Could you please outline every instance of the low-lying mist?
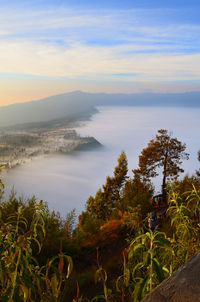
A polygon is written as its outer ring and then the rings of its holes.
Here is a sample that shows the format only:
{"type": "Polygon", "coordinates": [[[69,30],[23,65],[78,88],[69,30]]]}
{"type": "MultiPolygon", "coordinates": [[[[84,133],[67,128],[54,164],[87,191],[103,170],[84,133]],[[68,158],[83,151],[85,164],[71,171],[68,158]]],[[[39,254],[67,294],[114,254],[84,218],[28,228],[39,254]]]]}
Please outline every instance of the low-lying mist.
{"type": "MultiPolygon", "coordinates": [[[[174,136],[187,145],[187,151],[190,155],[190,160],[183,163],[183,167],[186,173],[192,174],[199,166],[197,159],[197,152],[200,148],[199,134],[200,124],[200,109],[184,108],[164,108],[132,107],[99,107],[100,112],[93,116],[92,120],[83,124],[82,127],[76,128],[77,132],[84,136],[94,136],[98,141],[104,145],[103,149],[82,152],[78,152],[68,155],[62,155],[58,154],[37,159],[8,171],[3,173],[3,180],[6,186],[6,197],[13,186],[18,194],[24,196],[24,198],[34,195],[39,199],[43,199],[49,203],[50,208],[60,212],[63,217],[72,209],[76,207],[78,213],[84,210],[85,204],[89,196],[94,194],[105,181],[107,175],[112,175],[114,167],[117,163],[117,159],[121,151],[125,151],[128,159],[129,167],[129,175],[132,175],[131,169],[137,168],[138,160],[141,151],[156,134],[157,130],[163,128],[173,132],[174,136]]],[[[157,193],[160,189],[160,179],[159,177],[154,182],[157,193]]]]}

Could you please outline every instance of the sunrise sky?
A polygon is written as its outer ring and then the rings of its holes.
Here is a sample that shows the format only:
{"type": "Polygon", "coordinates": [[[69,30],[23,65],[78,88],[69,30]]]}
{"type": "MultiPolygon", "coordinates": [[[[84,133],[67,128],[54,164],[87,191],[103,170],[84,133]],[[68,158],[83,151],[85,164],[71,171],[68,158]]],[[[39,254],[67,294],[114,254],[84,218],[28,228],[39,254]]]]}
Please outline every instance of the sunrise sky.
{"type": "Polygon", "coordinates": [[[97,1],[91,0],[48,1],[16,0],[0,0],[0,105],[22,102],[41,98],[51,95],[76,90],[81,90],[91,92],[173,92],[200,91],[200,0],[188,0],[156,0],[106,0],[97,1]]]}

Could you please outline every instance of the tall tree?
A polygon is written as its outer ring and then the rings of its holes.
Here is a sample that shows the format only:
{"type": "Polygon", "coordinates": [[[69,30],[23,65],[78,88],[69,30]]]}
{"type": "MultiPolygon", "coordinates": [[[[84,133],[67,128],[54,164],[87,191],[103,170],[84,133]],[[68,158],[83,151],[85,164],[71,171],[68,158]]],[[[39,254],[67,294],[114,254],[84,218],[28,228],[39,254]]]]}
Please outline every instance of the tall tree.
{"type": "Polygon", "coordinates": [[[115,168],[113,177],[107,177],[105,185],[103,185],[101,189],[98,190],[95,197],[90,196],[87,202],[87,210],[97,218],[99,218],[105,220],[110,216],[120,198],[120,194],[123,186],[127,178],[128,166],[127,160],[126,156],[124,152],[122,152],[118,159],[118,164],[115,168]]]}
{"type": "Polygon", "coordinates": [[[173,138],[169,132],[164,129],[159,129],[155,139],[150,140],[147,147],[143,149],[141,154],[139,157],[139,170],[143,177],[147,179],[158,176],[159,175],[158,171],[159,167],[162,171],[162,193],[165,202],[166,200],[166,182],[168,177],[177,178],[180,173],[185,171],[179,166],[182,164],[182,159],[189,159],[189,154],[185,152],[186,145],[181,142],[176,138],[173,138]]]}
{"type": "Polygon", "coordinates": [[[119,204],[119,209],[123,211],[127,211],[130,207],[135,208],[139,206],[141,207],[141,213],[143,218],[145,218],[150,210],[151,210],[151,205],[149,201],[153,194],[154,189],[152,184],[142,179],[141,175],[137,173],[134,173],[134,177],[126,182],[122,191],[122,199],[119,204]]]}

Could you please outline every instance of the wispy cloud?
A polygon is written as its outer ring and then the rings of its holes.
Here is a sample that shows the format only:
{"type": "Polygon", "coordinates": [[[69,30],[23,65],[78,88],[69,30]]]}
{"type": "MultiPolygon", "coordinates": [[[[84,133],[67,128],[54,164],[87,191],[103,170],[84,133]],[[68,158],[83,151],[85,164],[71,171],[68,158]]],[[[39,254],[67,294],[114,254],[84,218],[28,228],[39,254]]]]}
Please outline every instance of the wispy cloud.
{"type": "Polygon", "coordinates": [[[200,23],[187,19],[187,22],[179,16],[179,12],[175,9],[153,9],[110,10],[106,9],[102,10],[75,9],[64,7],[35,7],[27,8],[10,6],[0,6],[0,73],[27,74],[35,76],[68,77],[73,79],[83,77],[87,79],[105,80],[123,80],[126,74],[126,81],[167,81],[200,80],[200,23]]]}
{"type": "Polygon", "coordinates": [[[103,79],[105,75],[114,78],[113,74],[134,74],[134,81],[137,73],[139,81],[152,80],[156,81],[165,80],[182,80],[191,79],[196,80],[200,79],[200,54],[181,54],[177,53],[163,54],[153,53],[139,54],[131,53],[124,55],[124,51],[130,50],[130,46],[121,46],[109,47],[99,46],[93,47],[81,44],[73,44],[66,48],[58,45],[49,45],[45,43],[20,41],[1,41],[0,48],[0,60],[1,72],[19,73],[36,75],[41,76],[62,77],[64,76],[73,78],[83,76],[93,79],[93,77],[103,79]]]}

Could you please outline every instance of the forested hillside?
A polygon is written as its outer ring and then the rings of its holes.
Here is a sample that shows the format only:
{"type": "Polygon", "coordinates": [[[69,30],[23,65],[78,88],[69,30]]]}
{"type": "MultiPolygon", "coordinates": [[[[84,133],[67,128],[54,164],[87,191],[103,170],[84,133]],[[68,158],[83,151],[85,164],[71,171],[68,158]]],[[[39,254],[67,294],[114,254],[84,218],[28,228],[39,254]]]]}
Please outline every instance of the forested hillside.
{"type": "Polygon", "coordinates": [[[4,186],[1,181],[0,229],[0,301],[67,301],[72,302],[91,301],[140,301],[158,285],[175,271],[200,249],[200,188],[199,167],[194,175],[190,176],[186,175],[179,179],[180,174],[184,172],[181,166],[183,159],[188,159],[189,155],[186,151],[186,145],[173,136],[166,130],[160,129],[156,135],[141,152],[138,167],[134,167],[132,177],[128,177],[128,160],[124,151],[120,155],[112,176],[108,176],[105,182],[95,195],[88,198],[85,211],[80,214],[77,222],[75,210],[65,215],[65,219],[61,218],[60,214],[50,211],[47,204],[42,201],[38,202],[34,197],[26,201],[11,194],[9,200],[4,200],[3,195],[4,186]],[[154,197],[154,187],[151,179],[161,172],[161,184],[162,194],[154,197]]]}

